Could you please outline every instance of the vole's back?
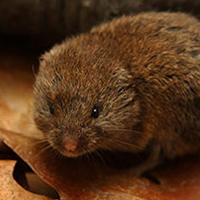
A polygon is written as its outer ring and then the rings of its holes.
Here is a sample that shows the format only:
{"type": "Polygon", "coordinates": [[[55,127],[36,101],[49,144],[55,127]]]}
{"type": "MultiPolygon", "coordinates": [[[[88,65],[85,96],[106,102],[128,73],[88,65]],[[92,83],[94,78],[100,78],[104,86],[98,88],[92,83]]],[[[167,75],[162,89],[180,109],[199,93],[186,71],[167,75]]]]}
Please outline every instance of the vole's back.
{"type": "Polygon", "coordinates": [[[125,17],[115,20],[111,23],[95,28],[91,31],[91,35],[98,35],[98,40],[101,48],[107,58],[120,60],[131,72],[136,89],[143,105],[145,117],[144,131],[146,131],[153,135],[162,145],[163,150],[167,156],[171,157],[199,149],[200,145],[200,23],[195,19],[187,15],[179,13],[148,13],[130,17],[125,17]]]}

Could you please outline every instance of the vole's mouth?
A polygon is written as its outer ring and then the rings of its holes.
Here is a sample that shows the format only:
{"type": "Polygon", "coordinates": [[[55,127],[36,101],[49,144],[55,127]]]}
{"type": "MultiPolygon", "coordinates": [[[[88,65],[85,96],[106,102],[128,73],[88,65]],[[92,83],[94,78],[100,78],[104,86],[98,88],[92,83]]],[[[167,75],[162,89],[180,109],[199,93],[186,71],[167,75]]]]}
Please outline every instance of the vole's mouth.
{"type": "Polygon", "coordinates": [[[58,151],[58,152],[64,156],[69,157],[79,157],[87,154],[88,153],[92,152],[92,150],[90,150],[87,148],[88,147],[82,144],[77,146],[77,147],[73,145],[69,147],[68,145],[66,149],[66,146],[62,145],[54,145],[53,143],[52,147],[58,151]]]}
{"type": "Polygon", "coordinates": [[[83,151],[82,149],[82,151],[78,149],[73,152],[70,152],[64,149],[60,150],[58,150],[61,154],[67,157],[75,157],[73,158],[78,157],[79,157],[84,155],[88,153],[87,151],[83,151]]]}
{"type": "Polygon", "coordinates": [[[51,146],[62,155],[68,157],[79,157],[89,154],[87,153],[92,153],[97,147],[96,148],[96,144],[92,144],[92,143],[88,141],[83,138],[66,136],[61,139],[62,140],[57,140],[50,138],[48,140],[51,146]]]}

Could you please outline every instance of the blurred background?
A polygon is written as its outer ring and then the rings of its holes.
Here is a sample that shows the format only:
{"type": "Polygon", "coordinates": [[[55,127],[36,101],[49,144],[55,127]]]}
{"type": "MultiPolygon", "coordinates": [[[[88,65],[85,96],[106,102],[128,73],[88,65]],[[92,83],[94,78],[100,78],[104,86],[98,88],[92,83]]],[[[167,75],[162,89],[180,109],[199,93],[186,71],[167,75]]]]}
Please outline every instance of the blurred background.
{"type": "Polygon", "coordinates": [[[55,43],[60,42],[65,38],[78,33],[87,31],[92,27],[106,21],[110,20],[115,17],[118,17],[122,15],[136,14],[143,11],[181,11],[189,13],[198,17],[200,16],[200,0],[125,0],[14,0],[0,0],[0,46],[4,48],[11,48],[11,46],[23,48],[27,48],[31,50],[36,50],[41,53],[50,48],[55,43]]]}

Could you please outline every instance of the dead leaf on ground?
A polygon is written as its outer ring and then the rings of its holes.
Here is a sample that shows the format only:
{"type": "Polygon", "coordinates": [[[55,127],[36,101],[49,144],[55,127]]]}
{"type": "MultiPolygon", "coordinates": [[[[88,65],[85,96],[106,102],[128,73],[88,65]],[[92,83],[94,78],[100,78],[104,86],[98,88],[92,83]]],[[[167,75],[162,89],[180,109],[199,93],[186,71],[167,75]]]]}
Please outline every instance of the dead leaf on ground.
{"type": "Polygon", "coordinates": [[[53,199],[43,196],[34,194],[27,191],[20,186],[19,185],[14,179],[13,177],[13,173],[16,162],[17,161],[14,161],[0,160],[0,200],[37,200],[53,200],[53,199]]]}
{"type": "Polygon", "coordinates": [[[38,65],[37,62],[37,55],[26,52],[26,53],[20,50],[17,52],[5,52],[0,51],[0,127],[4,129],[31,135],[37,137],[41,137],[36,129],[35,125],[32,120],[31,115],[32,91],[34,80],[34,75],[33,68],[38,65]]]}
{"type": "Polygon", "coordinates": [[[156,184],[144,178],[140,177],[137,178],[132,176],[128,171],[124,171],[111,168],[98,162],[91,162],[81,159],[73,159],[59,158],[54,155],[52,151],[49,150],[43,151],[44,146],[38,144],[39,140],[16,134],[7,131],[1,130],[6,144],[16,152],[22,159],[26,161],[37,174],[45,181],[57,190],[62,199],[71,200],[77,200],[110,199],[114,200],[119,199],[128,200],[132,199],[159,200],[200,200],[200,160],[198,156],[192,156],[189,158],[185,158],[175,162],[170,162],[167,166],[163,166],[156,170],[152,171],[152,176],[157,178],[161,184],[156,184]]]}

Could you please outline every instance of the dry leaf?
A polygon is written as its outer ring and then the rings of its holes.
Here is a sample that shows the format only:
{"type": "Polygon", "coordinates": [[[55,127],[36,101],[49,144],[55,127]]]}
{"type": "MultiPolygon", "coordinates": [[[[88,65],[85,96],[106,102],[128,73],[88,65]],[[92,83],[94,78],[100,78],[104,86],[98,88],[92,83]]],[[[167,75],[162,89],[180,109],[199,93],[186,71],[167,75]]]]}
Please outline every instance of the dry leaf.
{"type": "Polygon", "coordinates": [[[124,171],[111,168],[98,162],[91,162],[81,159],[75,159],[59,158],[54,156],[53,152],[49,150],[43,151],[44,146],[36,144],[39,140],[1,130],[6,143],[12,149],[23,159],[27,162],[36,173],[45,181],[57,190],[62,199],[71,200],[98,200],[96,199],[114,200],[118,199],[129,200],[133,199],[136,200],[170,200],[200,200],[200,160],[198,156],[192,156],[189,158],[184,158],[176,162],[170,162],[168,166],[161,166],[157,173],[155,169],[152,173],[153,177],[157,177],[160,183],[161,184],[156,184],[144,178],[140,177],[136,178],[131,175],[128,170],[124,170],[124,171]]]}
{"type": "Polygon", "coordinates": [[[0,160],[0,200],[54,200],[52,199],[47,197],[34,194],[29,192],[25,190],[14,180],[13,176],[13,172],[16,162],[17,161],[0,160]]]}
{"type": "Polygon", "coordinates": [[[32,69],[34,65],[37,65],[37,56],[24,52],[16,51],[13,53],[9,52],[5,53],[6,52],[0,52],[0,127],[4,129],[31,135],[40,137],[31,118],[30,110],[32,101],[32,87],[34,80],[34,75],[32,69]]]}

